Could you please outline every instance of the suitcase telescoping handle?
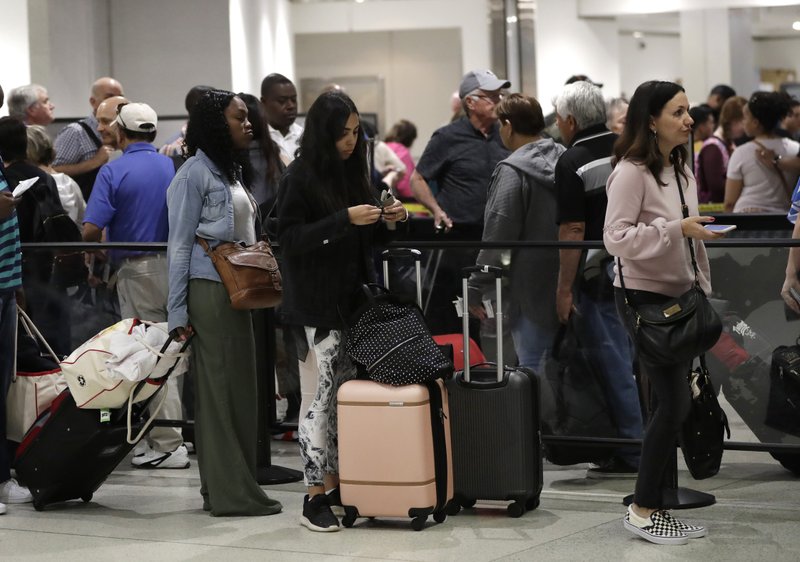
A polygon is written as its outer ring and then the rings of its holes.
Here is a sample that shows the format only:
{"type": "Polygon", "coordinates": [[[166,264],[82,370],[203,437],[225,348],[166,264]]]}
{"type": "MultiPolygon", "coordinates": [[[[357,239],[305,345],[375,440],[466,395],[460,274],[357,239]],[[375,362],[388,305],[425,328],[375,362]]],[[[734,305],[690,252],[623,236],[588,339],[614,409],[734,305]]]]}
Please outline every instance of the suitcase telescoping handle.
{"type": "Polygon", "coordinates": [[[468,280],[472,273],[490,273],[495,276],[496,286],[496,299],[495,314],[497,333],[496,340],[497,344],[497,382],[502,383],[504,375],[503,338],[502,279],[505,271],[500,267],[487,265],[477,265],[468,267],[462,269],[463,311],[462,322],[463,332],[464,382],[469,383],[471,379],[470,372],[469,341],[469,313],[468,290],[468,280]]]}
{"type": "Polygon", "coordinates": [[[389,261],[393,259],[414,259],[415,263],[415,273],[417,300],[418,305],[422,307],[421,258],[422,255],[420,250],[408,248],[392,248],[382,251],[383,263],[383,275],[385,288],[389,289],[389,261]]]}

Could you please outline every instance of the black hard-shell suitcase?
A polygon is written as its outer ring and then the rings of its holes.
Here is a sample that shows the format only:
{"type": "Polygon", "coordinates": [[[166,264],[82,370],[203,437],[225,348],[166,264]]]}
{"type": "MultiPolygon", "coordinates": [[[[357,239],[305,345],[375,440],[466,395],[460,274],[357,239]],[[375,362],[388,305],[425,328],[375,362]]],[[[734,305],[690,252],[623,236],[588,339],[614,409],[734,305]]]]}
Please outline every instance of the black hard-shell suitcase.
{"type": "MultiPolygon", "coordinates": [[[[39,512],[50,504],[79,498],[89,503],[94,493],[136,445],[129,443],[128,410],[127,405],[119,409],[111,410],[105,414],[103,410],[78,408],[68,389],[65,389],[39,417],[28,431],[17,449],[14,465],[18,479],[28,487],[33,497],[34,508],[39,512]]],[[[145,413],[149,404],[165,390],[167,379],[177,365],[179,359],[163,378],[151,380],[160,382],[160,389],[146,400],[133,405],[130,420],[130,435],[144,436],[150,428],[145,413]]],[[[164,353],[171,342],[170,338],[160,351],[164,353]]],[[[153,384],[147,378],[139,384],[153,384]]]]}
{"type": "Polygon", "coordinates": [[[472,507],[477,500],[503,500],[512,502],[507,509],[509,516],[518,517],[538,506],[543,483],[543,466],[540,424],[540,399],[538,379],[529,369],[504,367],[502,352],[502,304],[501,289],[502,269],[490,266],[475,266],[464,269],[463,287],[464,291],[463,316],[465,344],[464,371],[458,372],[447,384],[450,396],[455,502],[466,508],[472,507]],[[498,354],[496,365],[490,364],[470,368],[468,333],[467,279],[471,272],[494,273],[497,283],[497,322],[498,354]]]}

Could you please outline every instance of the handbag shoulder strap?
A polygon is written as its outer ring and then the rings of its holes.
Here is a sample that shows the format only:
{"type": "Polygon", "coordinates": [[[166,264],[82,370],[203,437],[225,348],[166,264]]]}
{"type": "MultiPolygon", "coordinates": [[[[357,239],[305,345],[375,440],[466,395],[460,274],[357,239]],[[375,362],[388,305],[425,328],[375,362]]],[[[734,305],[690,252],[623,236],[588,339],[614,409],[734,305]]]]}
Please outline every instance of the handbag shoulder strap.
{"type": "Polygon", "coordinates": [[[213,251],[210,247],[207,241],[203,238],[199,236],[196,236],[196,240],[201,247],[210,258],[212,257],[212,253],[213,251]]]}
{"type": "MultiPolygon", "coordinates": [[[[681,202],[681,207],[682,215],[684,219],[689,217],[689,210],[684,197],[683,188],[681,184],[679,171],[676,163],[674,165],[674,171],[679,194],[681,202]]],[[[695,253],[693,239],[690,237],[686,237],[687,243],[689,247],[691,262],[695,278],[695,284],[699,286],[699,273],[695,253]]]]}

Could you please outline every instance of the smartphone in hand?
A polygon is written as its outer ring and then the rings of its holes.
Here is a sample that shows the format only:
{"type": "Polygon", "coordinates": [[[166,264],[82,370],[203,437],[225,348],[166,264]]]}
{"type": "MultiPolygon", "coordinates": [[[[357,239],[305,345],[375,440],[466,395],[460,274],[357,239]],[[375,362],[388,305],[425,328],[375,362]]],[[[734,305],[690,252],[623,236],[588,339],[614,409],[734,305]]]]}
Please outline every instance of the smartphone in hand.
{"type": "Polygon", "coordinates": [[[712,232],[721,233],[727,233],[731,231],[736,229],[738,227],[735,225],[713,224],[705,224],[704,227],[708,230],[712,232]]]}
{"type": "Polygon", "coordinates": [[[395,203],[395,199],[393,195],[387,190],[382,190],[380,197],[380,206],[385,207],[390,206],[395,203]]]}

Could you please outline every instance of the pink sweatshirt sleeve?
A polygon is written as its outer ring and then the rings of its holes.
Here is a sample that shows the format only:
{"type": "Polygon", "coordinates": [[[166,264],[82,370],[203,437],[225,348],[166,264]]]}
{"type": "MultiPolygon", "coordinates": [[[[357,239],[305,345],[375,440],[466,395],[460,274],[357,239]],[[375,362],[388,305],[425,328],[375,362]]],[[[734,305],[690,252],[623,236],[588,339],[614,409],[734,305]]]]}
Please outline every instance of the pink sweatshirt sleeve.
{"type": "MultiPolygon", "coordinates": [[[[623,159],[616,167],[610,176],[607,185],[608,204],[606,212],[604,231],[604,243],[607,249],[612,255],[633,260],[645,260],[659,257],[668,252],[673,243],[684,243],[680,219],[670,219],[663,216],[658,216],[659,198],[665,196],[647,170],[623,159]],[[649,221],[642,217],[643,204],[645,200],[646,190],[651,190],[648,197],[648,205],[654,213],[649,221]]],[[[663,207],[665,211],[668,207],[665,200],[663,207]]]]}

